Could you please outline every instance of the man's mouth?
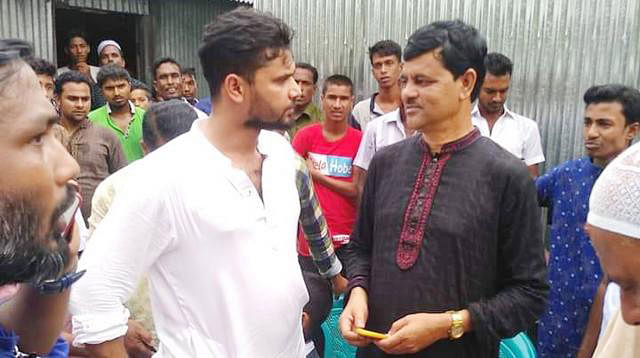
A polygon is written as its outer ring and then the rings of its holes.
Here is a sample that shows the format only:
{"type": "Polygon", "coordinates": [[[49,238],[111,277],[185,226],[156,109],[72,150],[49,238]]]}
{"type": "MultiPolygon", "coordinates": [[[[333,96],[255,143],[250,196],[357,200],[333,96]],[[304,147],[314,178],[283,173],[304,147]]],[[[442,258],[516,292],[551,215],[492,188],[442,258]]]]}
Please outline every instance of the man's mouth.
{"type": "Polygon", "coordinates": [[[600,148],[600,145],[598,143],[592,142],[585,142],[585,148],[588,150],[596,150],[600,148]]]}

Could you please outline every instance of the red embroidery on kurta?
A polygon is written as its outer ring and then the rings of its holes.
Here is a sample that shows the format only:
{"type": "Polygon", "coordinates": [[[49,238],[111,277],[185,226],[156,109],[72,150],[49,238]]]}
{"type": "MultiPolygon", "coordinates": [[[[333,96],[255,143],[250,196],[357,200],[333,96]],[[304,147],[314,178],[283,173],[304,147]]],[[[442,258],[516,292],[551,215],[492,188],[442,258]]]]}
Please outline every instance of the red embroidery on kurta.
{"type": "Polygon", "coordinates": [[[396,263],[401,270],[406,270],[412,267],[418,259],[425,233],[427,220],[429,216],[445,165],[450,158],[453,152],[461,150],[472,143],[480,137],[479,131],[475,129],[467,135],[458,141],[443,146],[440,155],[435,157],[431,155],[429,148],[426,149],[409,201],[404,217],[403,224],[396,254],[396,263]]]}

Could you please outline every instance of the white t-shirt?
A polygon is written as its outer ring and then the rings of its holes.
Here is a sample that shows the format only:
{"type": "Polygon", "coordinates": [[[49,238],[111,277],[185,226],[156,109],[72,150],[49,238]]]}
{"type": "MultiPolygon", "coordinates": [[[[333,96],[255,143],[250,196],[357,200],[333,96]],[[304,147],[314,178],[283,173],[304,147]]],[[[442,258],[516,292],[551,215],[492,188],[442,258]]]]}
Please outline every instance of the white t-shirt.
{"type": "Polygon", "coordinates": [[[483,136],[488,137],[508,151],[523,161],[528,166],[540,163],[545,161],[545,159],[542,148],[539,130],[536,122],[526,117],[516,114],[505,107],[503,115],[496,121],[490,132],[487,120],[483,118],[476,103],[472,112],[472,122],[480,131],[483,136]]]}
{"type": "MultiPolygon", "coordinates": [[[[97,76],[100,70],[100,67],[89,65],[91,77],[94,82],[97,83],[97,76]]],[[[70,69],[67,65],[63,67],[59,68],[56,73],[56,77],[63,73],[70,71],[70,69]]]]}
{"type": "Polygon", "coordinates": [[[362,131],[366,130],[368,123],[374,119],[384,114],[384,112],[378,105],[375,101],[376,94],[371,97],[361,101],[356,104],[352,110],[352,114],[356,120],[360,125],[362,131]]]}
{"type": "Polygon", "coordinates": [[[400,110],[398,109],[373,119],[368,125],[365,130],[356,156],[353,164],[365,170],[367,170],[375,153],[382,148],[400,141],[406,138],[405,130],[400,117],[400,110]]]}
{"type": "Polygon", "coordinates": [[[296,238],[300,206],[295,181],[295,156],[290,144],[280,135],[263,130],[258,137],[258,151],[265,155],[262,170],[263,201],[248,176],[212,145],[203,134],[198,119],[189,132],[173,140],[141,160],[127,175],[131,180],[114,199],[109,211],[94,233],[79,263],[79,270],[87,269],[86,275],[73,287],[71,300],[75,344],[100,343],[125,335],[128,313],[123,304],[134,290],[144,273],[148,273],[153,314],[160,343],[157,357],[303,357],[304,343],[301,324],[302,310],[308,296],[297,259],[296,238]]]}

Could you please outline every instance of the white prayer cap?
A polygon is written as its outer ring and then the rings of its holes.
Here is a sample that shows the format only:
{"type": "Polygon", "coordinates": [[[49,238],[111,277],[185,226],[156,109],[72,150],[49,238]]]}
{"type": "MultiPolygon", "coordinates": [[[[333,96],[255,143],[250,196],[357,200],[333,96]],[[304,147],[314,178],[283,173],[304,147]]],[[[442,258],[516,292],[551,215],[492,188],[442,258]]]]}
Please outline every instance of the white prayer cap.
{"type": "Polygon", "coordinates": [[[111,45],[117,47],[120,52],[122,51],[121,47],[116,41],[112,40],[104,40],[98,45],[97,50],[98,55],[100,55],[103,49],[106,47],[111,45]]]}
{"type": "Polygon", "coordinates": [[[637,143],[623,152],[608,165],[597,180],[590,196],[588,217],[587,222],[596,227],[633,238],[640,239],[640,143],[637,143]]]}

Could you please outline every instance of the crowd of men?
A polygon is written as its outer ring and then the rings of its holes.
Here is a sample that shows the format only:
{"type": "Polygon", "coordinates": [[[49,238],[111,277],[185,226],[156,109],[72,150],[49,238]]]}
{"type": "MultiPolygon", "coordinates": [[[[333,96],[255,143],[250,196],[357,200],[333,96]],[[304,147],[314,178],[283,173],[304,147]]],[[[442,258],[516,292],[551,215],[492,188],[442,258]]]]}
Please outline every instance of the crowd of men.
{"type": "Polygon", "coordinates": [[[348,343],[358,347],[358,357],[497,357],[500,340],[528,331],[541,357],[638,357],[640,349],[640,145],[632,145],[640,127],[640,90],[617,84],[594,85],[584,93],[584,143],[586,155],[539,173],[545,158],[537,122],[511,110],[506,106],[514,65],[506,55],[488,51],[482,32],[458,20],[435,22],[415,30],[403,48],[392,40],[382,40],[369,47],[370,66],[379,90],[359,103],[350,77],[335,73],[321,80],[313,64],[293,61],[291,30],[281,19],[244,7],[216,17],[205,29],[198,54],[211,97],[199,98],[195,71],[166,56],[154,62],[152,87],[130,76],[121,45],[110,39],[97,45],[99,67],[87,63],[92,46],[83,32],[71,31],[64,49],[70,63],[58,69],[46,60],[33,57],[28,42],[0,39],[0,293],[0,356],[98,357],[326,357],[323,324],[337,295],[344,294],[346,303],[339,321],[339,332],[348,343]],[[549,241],[545,246],[540,207],[548,207],[549,241]],[[320,84],[320,104],[313,103],[320,84]]]}

